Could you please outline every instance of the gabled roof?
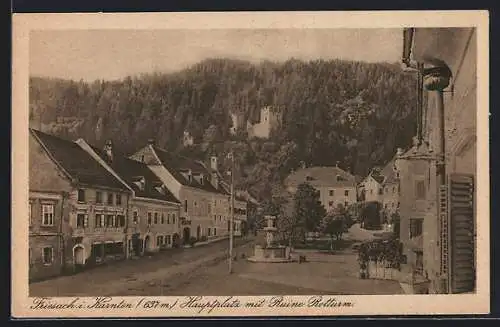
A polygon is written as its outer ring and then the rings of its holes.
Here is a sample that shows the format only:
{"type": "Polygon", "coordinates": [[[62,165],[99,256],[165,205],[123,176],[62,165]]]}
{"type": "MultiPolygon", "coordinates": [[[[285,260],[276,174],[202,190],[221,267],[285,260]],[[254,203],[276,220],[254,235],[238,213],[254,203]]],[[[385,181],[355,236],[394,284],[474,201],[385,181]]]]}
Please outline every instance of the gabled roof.
{"type": "Polygon", "coordinates": [[[313,167],[300,169],[290,174],[285,180],[285,186],[295,186],[306,182],[313,186],[347,187],[355,187],[356,185],[355,177],[351,174],[335,166],[330,167],[313,167]],[[336,179],[338,175],[340,178],[336,179]]]}
{"type": "Polygon", "coordinates": [[[397,174],[394,168],[395,162],[395,158],[394,158],[386,164],[380,173],[384,178],[383,184],[390,184],[397,183],[399,179],[398,180],[397,174]]]}
{"type": "Polygon", "coordinates": [[[128,191],[127,187],[116,178],[102,166],[88,153],[75,142],[67,140],[32,129],[30,129],[30,133],[40,142],[42,146],[48,153],[50,158],[66,172],[70,178],[75,179],[77,183],[94,186],[98,186],[119,189],[128,191]]]}
{"type": "Polygon", "coordinates": [[[170,153],[155,146],[151,146],[164,167],[173,175],[175,179],[183,185],[196,188],[210,192],[228,195],[228,194],[221,185],[216,189],[208,179],[211,178],[211,171],[202,163],[192,159],[182,156],[170,153]],[[186,171],[190,170],[193,175],[193,177],[198,174],[203,174],[205,178],[205,182],[201,185],[195,178],[191,178],[190,182],[180,171],[186,171]]]}
{"type": "Polygon", "coordinates": [[[176,203],[180,203],[178,199],[165,187],[163,187],[163,193],[158,190],[157,187],[161,187],[163,183],[161,181],[144,163],[131,159],[113,149],[113,159],[111,162],[107,161],[107,157],[103,151],[93,146],[90,146],[95,153],[100,157],[115,171],[118,176],[124,180],[131,189],[133,189],[136,196],[166,201],[176,203]],[[143,190],[136,183],[142,178],[144,178],[145,184],[143,190]]]}

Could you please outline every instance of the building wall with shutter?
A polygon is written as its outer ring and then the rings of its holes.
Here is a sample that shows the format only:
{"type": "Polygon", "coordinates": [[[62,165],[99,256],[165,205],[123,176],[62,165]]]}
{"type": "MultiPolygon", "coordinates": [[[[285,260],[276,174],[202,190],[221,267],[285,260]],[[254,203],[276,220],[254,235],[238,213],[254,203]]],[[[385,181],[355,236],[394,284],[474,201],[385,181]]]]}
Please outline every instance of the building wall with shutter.
{"type": "MultiPolygon", "coordinates": [[[[469,292],[472,284],[470,275],[475,269],[475,255],[471,257],[469,252],[475,253],[475,202],[474,198],[476,169],[476,118],[477,112],[476,95],[477,77],[476,56],[477,42],[475,29],[471,28],[462,29],[418,29],[414,45],[415,59],[423,58],[424,54],[444,61],[452,71],[450,86],[443,94],[445,115],[445,148],[447,179],[445,202],[447,213],[440,216],[440,204],[436,201],[439,188],[435,173],[435,164],[431,165],[430,184],[428,222],[435,220],[435,223],[427,224],[425,228],[429,235],[435,234],[435,245],[426,244],[427,250],[424,250],[424,261],[431,272],[431,279],[446,277],[448,281],[447,285],[450,292],[469,292]],[[464,184],[472,185],[471,194],[466,196],[464,184]],[[443,219],[446,219],[447,232],[442,230],[443,219]],[[440,276],[444,264],[447,276],[440,276]],[[447,246],[446,253],[443,253],[443,246],[447,246]],[[455,179],[463,181],[457,183],[455,179]],[[469,196],[471,201],[467,204],[469,196]]],[[[437,92],[425,92],[424,123],[424,136],[431,150],[436,150],[440,137],[437,116],[437,92]]]]}

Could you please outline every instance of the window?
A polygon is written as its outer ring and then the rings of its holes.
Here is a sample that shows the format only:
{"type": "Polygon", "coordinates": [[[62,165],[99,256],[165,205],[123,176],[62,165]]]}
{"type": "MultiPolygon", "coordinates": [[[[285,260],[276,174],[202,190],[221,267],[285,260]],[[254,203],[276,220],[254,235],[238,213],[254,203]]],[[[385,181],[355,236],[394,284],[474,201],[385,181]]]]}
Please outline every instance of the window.
{"type": "Polygon", "coordinates": [[[122,195],[120,194],[116,194],[116,205],[121,205],[122,203],[122,195]]]}
{"type": "Polygon", "coordinates": [[[214,215],[214,222],[218,221],[217,220],[217,215],[214,215]]]}
{"type": "Polygon", "coordinates": [[[329,192],[329,196],[334,196],[334,190],[330,190],[329,192]]]}
{"type": "Polygon", "coordinates": [[[150,212],[147,213],[148,217],[148,222],[147,220],[149,226],[150,225],[152,224],[152,213],[150,212]]]}
{"type": "Polygon", "coordinates": [[[116,218],[116,227],[125,227],[125,216],[123,215],[117,215],[116,218]]]}
{"type": "Polygon", "coordinates": [[[102,192],[100,191],[96,191],[96,203],[100,204],[104,203],[103,202],[102,192]]]}
{"type": "Polygon", "coordinates": [[[217,234],[217,229],[214,227],[213,232],[215,237],[217,234]]]}
{"type": "Polygon", "coordinates": [[[157,236],[157,246],[159,246],[163,245],[163,236],[157,236]]]}
{"type": "Polygon", "coordinates": [[[107,196],[107,203],[108,205],[112,205],[113,203],[113,193],[108,193],[107,196]]]}
{"type": "Polygon", "coordinates": [[[333,205],[333,201],[329,201],[329,206],[332,207],[333,205]]]}
{"type": "Polygon", "coordinates": [[[349,205],[348,201],[345,201],[344,204],[344,208],[346,208],[346,210],[349,205]]]}
{"type": "Polygon", "coordinates": [[[138,212],[136,211],[134,211],[133,214],[133,222],[134,224],[138,224],[139,222],[138,212]]]}
{"type": "Polygon", "coordinates": [[[82,228],[86,227],[87,223],[86,215],[84,214],[77,214],[77,228],[82,228]]]}
{"type": "Polygon", "coordinates": [[[103,214],[96,214],[95,217],[95,226],[96,228],[101,227],[105,226],[104,225],[104,221],[103,214]]]}
{"type": "Polygon", "coordinates": [[[29,205],[29,225],[32,225],[32,211],[33,203],[30,202],[29,205]]]}
{"type": "Polygon", "coordinates": [[[114,216],[112,215],[106,215],[106,227],[113,227],[114,223],[114,216]]]}
{"type": "Polygon", "coordinates": [[[187,212],[188,208],[188,201],[186,200],[184,200],[184,211],[187,212]]]}
{"type": "Polygon", "coordinates": [[[379,188],[378,193],[380,195],[384,194],[383,193],[383,189],[381,188],[379,188]]]}
{"type": "Polygon", "coordinates": [[[172,224],[175,224],[176,220],[176,216],[174,212],[172,215],[172,224]]]}
{"type": "Polygon", "coordinates": [[[349,196],[349,190],[345,190],[344,193],[345,196],[349,196]]]}
{"type": "Polygon", "coordinates": [[[388,206],[387,202],[385,205],[384,203],[384,207],[386,210],[388,206]]]}
{"type": "Polygon", "coordinates": [[[54,205],[52,204],[46,204],[42,205],[42,225],[47,226],[52,226],[54,223],[54,205]]]}
{"type": "Polygon", "coordinates": [[[370,189],[370,194],[373,194],[373,189],[370,189]]]}
{"type": "Polygon", "coordinates": [[[85,202],[85,190],[83,189],[78,189],[78,193],[77,198],[78,202],[85,202]]]}
{"type": "Polygon", "coordinates": [[[392,190],[393,193],[396,193],[396,187],[393,187],[392,190]]]}
{"type": "Polygon", "coordinates": [[[425,199],[426,193],[425,186],[425,182],[423,181],[417,181],[416,184],[416,198],[419,199],[425,199]]]}
{"type": "Polygon", "coordinates": [[[417,237],[422,235],[423,227],[423,219],[410,219],[410,238],[412,238],[417,237]]]}
{"type": "Polygon", "coordinates": [[[211,228],[208,228],[208,236],[211,236],[211,228]]]}
{"type": "Polygon", "coordinates": [[[53,263],[54,257],[53,248],[51,247],[44,247],[42,250],[42,256],[43,264],[45,265],[49,265],[53,263]]]}
{"type": "Polygon", "coordinates": [[[161,215],[161,224],[165,224],[165,220],[163,212],[161,215]]]}
{"type": "Polygon", "coordinates": [[[154,214],[154,224],[158,224],[158,214],[156,211],[154,214]]]}

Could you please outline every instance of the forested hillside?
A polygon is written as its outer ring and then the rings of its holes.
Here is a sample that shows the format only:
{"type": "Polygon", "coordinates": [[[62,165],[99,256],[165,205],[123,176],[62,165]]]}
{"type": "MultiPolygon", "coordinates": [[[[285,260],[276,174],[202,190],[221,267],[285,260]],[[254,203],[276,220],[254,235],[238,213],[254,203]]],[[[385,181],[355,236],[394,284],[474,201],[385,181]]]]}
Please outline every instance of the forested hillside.
{"type": "Polygon", "coordinates": [[[91,83],[34,77],[30,78],[30,117],[33,124],[43,123],[44,131],[72,139],[81,137],[100,147],[106,139],[112,139],[119,150],[130,153],[144,145],[149,138],[154,138],[159,146],[171,151],[179,151],[203,160],[213,153],[219,154],[224,169],[224,155],[231,148],[235,150],[237,187],[244,187],[261,199],[270,196],[273,185],[278,185],[287,174],[303,162],[309,165],[333,165],[338,161],[340,166],[358,175],[364,175],[373,165],[383,163],[393,156],[397,147],[406,147],[410,142],[415,130],[415,76],[402,72],[397,65],[354,62],[335,60],[328,61],[320,60],[305,62],[293,59],[282,63],[266,62],[259,64],[227,59],[208,59],[174,74],[152,74],[127,78],[117,81],[96,81],[91,83]],[[269,140],[248,140],[244,132],[236,136],[229,135],[231,124],[230,113],[240,113],[251,121],[258,120],[260,108],[269,104],[282,111],[283,125],[269,140]],[[195,137],[195,146],[188,148],[182,148],[182,136],[185,129],[195,137]]]}

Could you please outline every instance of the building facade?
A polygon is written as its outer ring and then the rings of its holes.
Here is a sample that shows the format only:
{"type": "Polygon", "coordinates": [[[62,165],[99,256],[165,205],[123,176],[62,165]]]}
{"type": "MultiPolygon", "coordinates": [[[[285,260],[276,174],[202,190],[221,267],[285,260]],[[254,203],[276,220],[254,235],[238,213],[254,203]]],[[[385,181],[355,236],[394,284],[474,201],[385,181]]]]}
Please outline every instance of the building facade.
{"type": "MultiPolygon", "coordinates": [[[[399,158],[401,167],[415,165],[422,171],[413,178],[405,177],[406,182],[415,192],[415,197],[422,197],[422,214],[418,219],[424,220],[416,225],[422,225],[423,246],[422,253],[413,259],[422,261],[422,273],[430,282],[430,292],[443,293],[460,293],[474,291],[476,276],[476,247],[475,242],[476,226],[475,189],[476,171],[476,116],[477,112],[476,97],[477,75],[476,71],[477,53],[477,37],[475,28],[413,28],[405,30],[403,63],[408,67],[421,71],[422,102],[418,135],[412,153],[407,153],[399,158]]],[[[411,228],[418,229],[412,221],[417,217],[403,215],[402,207],[401,238],[411,232],[411,228]]],[[[409,248],[412,244],[405,240],[405,247],[409,248]]],[[[406,197],[405,190],[402,188],[402,197],[406,197]]]]}
{"type": "Polygon", "coordinates": [[[91,146],[81,139],[76,142],[105,168],[125,185],[127,186],[131,193],[127,221],[126,237],[127,251],[127,257],[140,256],[146,253],[156,252],[180,245],[180,221],[179,217],[180,203],[168,189],[145,164],[131,159],[114,151],[109,141],[103,150],[91,146]]]}
{"type": "Polygon", "coordinates": [[[29,176],[30,200],[30,280],[50,277],[65,271],[73,271],[90,263],[125,257],[124,235],[129,197],[128,189],[118,180],[96,162],[74,142],[66,140],[34,130],[30,128],[30,167],[29,176]]]}
{"type": "Polygon", "coordinates": [[[383,183],[384,177],[380,175],[376,169],[372,169],[369,175],[363,180],[362,185],[362,197],[365,202],[377,202],[382,203],[383,195],[383,183]]]}
{"type": "Polygon", "coordinates": [[[394,158],[386,164],[381,171],[380,174],[384,178],[382,184],[382,193],[381,200],[384,219],[390,224],[392,223],[392,217],[399,212],[400,202],[400,193],[399,172],[395,163],[395,158],[394,158]]]}
{"type": "Polygon", "coordinates": [[[356,182],[354,176],[338,167],[317,167],[303,168],[296,171],[289,175],[285,180],[285,186],[288,192],[294,194],[301,183],[307,183],[320,192],[320,201],[327,211],[332,210],[341,204],[346,208],[357,202],[357,195],[356,182]]]}
{"type": "MultiPolygon", "coordinates": [[[[227,227],[230,216],[230,210],[229,195],[219,183],[220,174],[213,172],[200,162],[170,153],[150,143],[131,156],[132,159],[145,163],[166,186],[180,203],[180,219],[181,237],[184,242],[193,237],[199,240],[210,237],[225,237],[229,234],[227,227]]],[[[215,169],[217,163],[213,163],[215,169]]]]}

